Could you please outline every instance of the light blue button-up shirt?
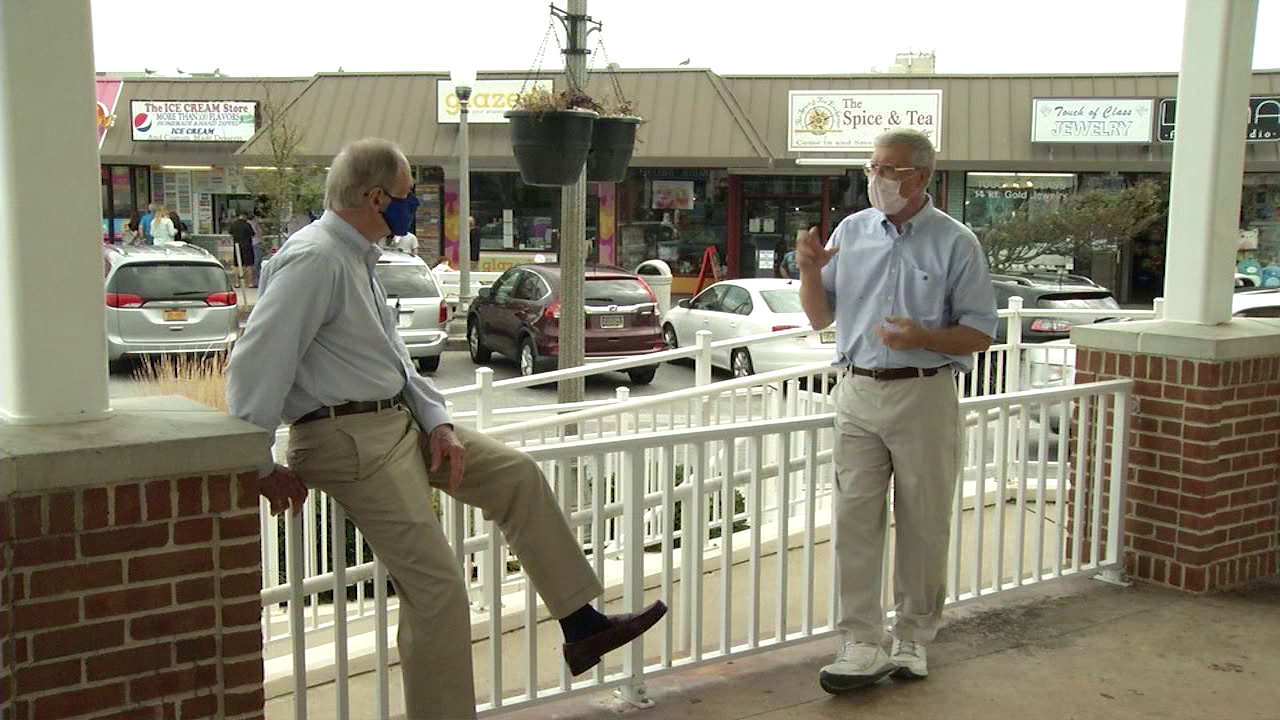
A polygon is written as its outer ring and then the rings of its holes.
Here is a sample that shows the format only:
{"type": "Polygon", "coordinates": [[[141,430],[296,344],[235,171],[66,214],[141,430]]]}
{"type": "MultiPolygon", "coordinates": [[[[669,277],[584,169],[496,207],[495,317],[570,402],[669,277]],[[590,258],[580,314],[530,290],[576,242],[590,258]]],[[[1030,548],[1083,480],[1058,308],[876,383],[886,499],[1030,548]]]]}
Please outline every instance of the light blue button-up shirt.
{"type": "Polygon", "coordinates": [[[867,368],[932,367],[952,366],[964,371],[971,370],[971,355],[950,355],[922,349],[901,351],[889,349],[874,332],[887,316],[906,316],[928,329],[964,325],[994,337],[997,320],[995,297],[984,254],[972,230],[934,207],[931,197],[923,208],[904,224],[901,234],[882,212],[871,207],[846,218],[834,230],[827,246],[839,246],[839,253],[824,267],[822,276],[836,324],[837,342],[836,364],[867,368]]]}
{"type": "MultiPolygon", "coordinates": [[[[382,251],[363,237],[348,222],[328,210],[321,218],[296,232],[264,267],[258,298],[243,335],[234,348],[228,372],[228,404],[231,413],[269,431],[270,443],[280,422],[289,423],[315,409],[356,401],[388,399],[403,391],[407,406],[425,432],[450,421],[443,396],[430,381],[417,374],[404,344],[396,330],[396,317],[373,270],[382,251]]],[[[260,476],[272,471],[272,463],[259,467],[260,476]]]]}

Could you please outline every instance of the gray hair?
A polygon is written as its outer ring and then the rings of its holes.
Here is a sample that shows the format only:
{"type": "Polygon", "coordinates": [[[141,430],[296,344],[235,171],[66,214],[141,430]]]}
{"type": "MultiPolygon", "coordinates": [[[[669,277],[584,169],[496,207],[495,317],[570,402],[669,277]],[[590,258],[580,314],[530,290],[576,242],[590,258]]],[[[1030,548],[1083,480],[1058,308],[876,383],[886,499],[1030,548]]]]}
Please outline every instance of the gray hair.
{"type": "Polygon", "coordinates": [[[366,138],[350,143],[341,150],[332,163],[326,179],[325,196],[325,208],[329,210],[342,210],[360,207],[365,194],[372,188],[379,187],[390,193],[395,186],[400,169],[408,164],[404,154],[394,142],[376,138],[366,138]]]}
{"type": "Polygon", "coordinates": [[[930,139],[922,132],[911,129],[895,129],[883,133],[875,138],[874,145],[878,147],[896,145],[907,146],[912,149],[912,166],[919,168],[928,168],[931,174],[936,170],[936,152],[930,139]]]}

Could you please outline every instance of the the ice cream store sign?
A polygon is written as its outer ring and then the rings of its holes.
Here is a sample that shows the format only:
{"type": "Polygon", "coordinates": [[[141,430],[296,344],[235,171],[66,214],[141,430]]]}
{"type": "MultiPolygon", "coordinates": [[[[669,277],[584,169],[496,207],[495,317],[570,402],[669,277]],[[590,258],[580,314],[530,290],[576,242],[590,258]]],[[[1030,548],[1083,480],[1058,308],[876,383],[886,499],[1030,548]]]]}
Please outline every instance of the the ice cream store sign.
{"type": "Polygon", "coordinates": [[[130,107],[132,126],[132,140],[137,141],[158,141],[187,142],[191,141],[243,143],[251,138],[256,130],[257,102],[251,101],[133,100],[130,107]]]}
{"type": "Polygon", "coordinates": [[[1152,139],[1153,99],[1079,98],[1035,98],[1033,104],[1031,141],[1038,143],[1150,143],[1152,139]]]}

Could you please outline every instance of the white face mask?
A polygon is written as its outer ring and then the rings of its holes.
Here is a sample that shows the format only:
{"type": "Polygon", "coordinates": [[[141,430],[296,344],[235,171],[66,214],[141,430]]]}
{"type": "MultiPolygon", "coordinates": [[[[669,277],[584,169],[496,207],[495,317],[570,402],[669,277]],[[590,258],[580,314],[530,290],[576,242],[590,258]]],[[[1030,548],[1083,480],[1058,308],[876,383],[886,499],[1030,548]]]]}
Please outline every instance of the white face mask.
{"type": "Polygon", "coordinates": [[[893,215],[901,211],[907,203],[908,199],[900,195],[901,180],[892,180],[876,173],[869,181],[869,199],[874,207],[887,215],[893,215]]]}

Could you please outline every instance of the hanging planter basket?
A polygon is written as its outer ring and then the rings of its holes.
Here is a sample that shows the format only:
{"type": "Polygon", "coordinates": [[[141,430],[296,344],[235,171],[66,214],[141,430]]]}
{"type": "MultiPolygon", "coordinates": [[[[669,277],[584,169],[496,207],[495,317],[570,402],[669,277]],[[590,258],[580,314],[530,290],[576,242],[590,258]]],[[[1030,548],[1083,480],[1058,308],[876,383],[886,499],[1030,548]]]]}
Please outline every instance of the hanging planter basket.
{"type": "Polygon", "coordinates": [[[587,161],[587,180],[595,182],[620,182],[625,179],[627,169],[634,150],[637,130],[642,121],[640,117],[628,116],[610,116],[597,119],[593,130],[590,154],[587,161]]]}
{"type": "Polygon", "coordinates": [[[542,112],[523,110],[509,110],[504,115],[510,120],[512,149],[523,181],[527,184],[538,186],[567,186],[577,181],[592,148],[593,126],[597,121],[598,113],[589,110],[572,109],[542,112]]]}

